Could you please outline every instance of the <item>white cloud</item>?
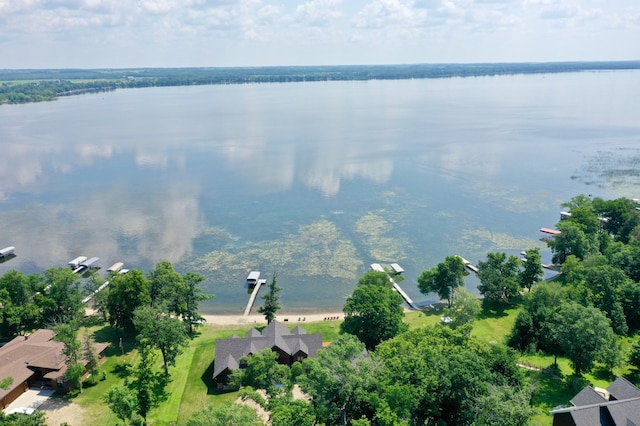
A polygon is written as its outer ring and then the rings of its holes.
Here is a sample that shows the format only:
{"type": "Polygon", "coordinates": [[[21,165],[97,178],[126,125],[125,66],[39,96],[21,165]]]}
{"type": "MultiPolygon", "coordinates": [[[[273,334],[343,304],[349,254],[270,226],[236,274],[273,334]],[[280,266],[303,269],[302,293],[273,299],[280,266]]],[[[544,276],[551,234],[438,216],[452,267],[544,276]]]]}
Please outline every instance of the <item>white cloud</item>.
{"type": "Polygon", "coordinates": [[[533,60],[637,59],[637,50],[630,41],[640,39],[640,3],[621,0],[235,0],[139,0],[135,2],[116,0],[0,0],[0,56],[5,67],[42,67],[263,65],[361,63],[533,60]],[[520,45],[517,55],[507,55],[504,45],[520,45]],[[589,44],[588,57],[578,56],[579,46],[589,44]],[[568,42],[562,47],[552,41],[554,37],[568,42]]]}

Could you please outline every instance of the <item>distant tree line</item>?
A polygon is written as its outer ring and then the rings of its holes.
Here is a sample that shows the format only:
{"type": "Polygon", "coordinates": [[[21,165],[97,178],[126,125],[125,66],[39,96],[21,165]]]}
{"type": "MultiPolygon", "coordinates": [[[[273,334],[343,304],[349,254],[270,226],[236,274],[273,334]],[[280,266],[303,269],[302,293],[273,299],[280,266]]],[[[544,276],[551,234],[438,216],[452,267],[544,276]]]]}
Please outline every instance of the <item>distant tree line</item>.
{"type": "Polygon", "coordinates": [[[83,70],[79,69],[45,70],[0,70],[0,104],[50,101],[58,97],[92,92],[109,91],[121,88],[128,88],[197,85],[296,82],[327,81],[353,81],[440,78],[572,72],[594,70],[617,70],[640,69],[640,61],[619,61],[615,62],[573,62],[525,63],[444,64],[376,65],[320,66],[229,67],[211,68],[152,68],[83,70]]]}

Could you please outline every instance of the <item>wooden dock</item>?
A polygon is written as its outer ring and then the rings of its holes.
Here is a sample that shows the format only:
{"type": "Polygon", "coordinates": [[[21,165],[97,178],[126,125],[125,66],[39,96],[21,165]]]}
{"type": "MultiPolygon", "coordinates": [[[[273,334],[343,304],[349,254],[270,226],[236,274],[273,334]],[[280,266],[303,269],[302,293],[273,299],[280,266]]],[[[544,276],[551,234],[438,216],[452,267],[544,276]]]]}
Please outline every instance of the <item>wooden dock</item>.
{"type": "Polygon", "coordinates": [[[93,293],[86,297],[82,300],[82,303],[86,303],[90,301],[94,296],[108,286],[110,282],[108,281],[106,281],[106,282],[99,286],[93,293]]]}
{"type": "Polygon", "coordinates": [[[415,310],[419,310],[419,309],[415,304],[408,294],[406,294],[396,282],[390,277],[391,278],[389,278],[393,285],[393,288],[402,296],[405,301],[411,308],[415,310]]]}
{"type": "Polygon", "coordinates": [[[462,261],[465,267],[474,272],[474,273],[478,273],[479,271],[479,269],[475,266],[472,263],[461,256],[458,256],[462,261]]]}
{"type": "Polygon", "coordinates": [[[244,312],[243,317],[247,317],[249,314],[251,310],[256,298],[260,288],[263,284],[267,284],[265,279],[258,279],[250,297],[244,312]]]}
{"type": "MultiPolygon", "coordinates": [[[[415,304],[408,294],[406,294],[390,275],[388,278],[392,284],[394,289],[400,294],[405,301],[412,309],[419,310],[419,309],[415,304]]],[[[382,272],[387,272],[379,263],[374,263],[369,266],[373,271],[382,272]]],[[[405,271],[397,263],[393,263],[392,269],[395,273],[399,274],[405,271]]]]}

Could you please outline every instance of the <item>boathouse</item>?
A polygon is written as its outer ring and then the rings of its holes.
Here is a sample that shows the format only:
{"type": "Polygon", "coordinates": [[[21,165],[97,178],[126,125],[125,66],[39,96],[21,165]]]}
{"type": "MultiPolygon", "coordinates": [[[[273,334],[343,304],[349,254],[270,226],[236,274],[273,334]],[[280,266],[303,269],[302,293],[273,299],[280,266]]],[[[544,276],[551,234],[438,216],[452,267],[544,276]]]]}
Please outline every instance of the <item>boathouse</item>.
{"type": "Polygon", "coordinates": [[[15,251],[15,247],[11,246],[10,246],[0,250],[0,258],[3,258],[13,256],[15,251]]]}

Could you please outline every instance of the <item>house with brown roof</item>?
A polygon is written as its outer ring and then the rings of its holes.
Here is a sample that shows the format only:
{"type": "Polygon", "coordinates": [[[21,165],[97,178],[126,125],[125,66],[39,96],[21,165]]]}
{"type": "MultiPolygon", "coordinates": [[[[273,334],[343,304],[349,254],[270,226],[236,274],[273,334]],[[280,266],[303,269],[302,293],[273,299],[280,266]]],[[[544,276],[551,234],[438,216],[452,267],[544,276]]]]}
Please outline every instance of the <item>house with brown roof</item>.
{"type": "Polygon", "coordinates": [[[227,388],[229,376],[233,371],[243,367],[241,359],[242,357],[254,354],[265,348],[269,348],[278,354],[278,363],[290,365],[297,361],[301,361],[309,357],[316,357],[318,350],[323,347],[322,334],[307,334],[303,327],[297,326],[291,331],[284,325],[275,320],[265,327],[261,332],[254,328],[248,331],[243,339],[235,335],[229,338],[216,340],[213,378],[219,389],[227,388]]]}
{"type": "MultiPolygon", "coordinates": [[[[27,336],[18,336],[0,348],[0,380],[11,377],[13,381],[7,389],[0,389],[0,409],[4,409],[15,399],[32,386],[47,387],[64,391],[69,391],[69,384],[66,379],[66,368],[64,356],[62,352],[64,345],[60,342],[53,340],[55,333],[51,330],[41,329],[27,336]]],[[[95,343],[94,346],[97,354],[101,357],[109,344],[95,343]]],[[[79,361],[86,365],[86,359],[79,361]]]]}
{"type": "Polygon", "coordinates": [[[640,425],[640,389],[623,377],[619,377],[606,389],[600,389],[587,386],[569,401],[573,406],[557,408],[551,411],[553,418],[553,426],[617,426],[640,425]]]}

